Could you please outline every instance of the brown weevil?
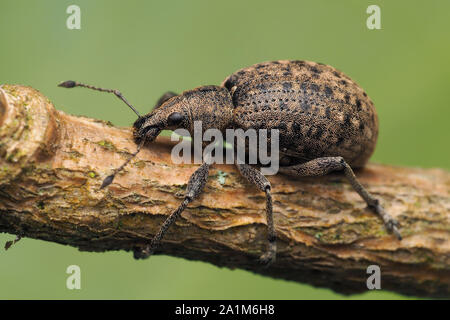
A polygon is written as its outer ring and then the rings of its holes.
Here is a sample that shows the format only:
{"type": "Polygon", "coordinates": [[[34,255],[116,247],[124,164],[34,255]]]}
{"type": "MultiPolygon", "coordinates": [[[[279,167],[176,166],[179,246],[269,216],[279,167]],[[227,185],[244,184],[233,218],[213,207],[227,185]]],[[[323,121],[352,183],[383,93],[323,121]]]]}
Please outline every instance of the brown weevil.
{"type": "MultiPolygon", "coordinates": [[[[342,171],[354,189],[382,219],[387,229],[401,239],[397,222],[381,206],[379,200],[373,197],[359,182],[353,172],[352,168],[359,168],[365,165],[375,149],[378,133],[378,119],[374,105],[363,89],[347,76],[331,66],[307,61],[293,61],[281,60],[258,64],[239,70],[224,80],[221,86],[204,86],[178,94],[170,92],[162,96],[152,111],[141,117],[134,107],[116,90],[104,89],[70,81],[60,83],[61,88],[84,87],[100,91],[113,93],[127,104],[139,116],[134,125],[134,137],[138,147],[136,152],[126,162],[103,181],[102,188],[112,183],[115,174],[123,168],[139,151],[145,143],[154,140],[163,129],[185,128],[192,134],[194,121],[202,121],[203,129],[214,128],[222,131],[229,129],[279,129],[280,167],[279,172],[296,176],[319,176],[335,171],[342,171]]],[[[190,177],[184,199],[180,206],[168,217],[150,243],[143,249],[136,249],[135,258],[147,258],[152,254],[169,227],[189,204],[201,194],[207,180],[210,164],[204,162],[190,177]]],[[[239,172],[249,181],[257,186],[266,195],[266,213],[268,232],[268,250],[260,259],[262,263],[269,264],[275,260],[276,250],[276,235],[273,223],[271,185],[267,178],[257,169],[247,164],[236,164],[239,172]]]]}

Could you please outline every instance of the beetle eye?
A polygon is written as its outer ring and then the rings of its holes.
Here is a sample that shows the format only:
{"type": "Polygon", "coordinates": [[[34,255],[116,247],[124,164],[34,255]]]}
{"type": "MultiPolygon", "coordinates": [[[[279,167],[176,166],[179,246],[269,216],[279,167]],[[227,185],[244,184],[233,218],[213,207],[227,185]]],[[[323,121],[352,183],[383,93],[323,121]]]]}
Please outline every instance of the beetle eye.
{"type": "Polygon", "coordinates": [[[184,118],[182,114],[178,112],[173,112],[175,113],[170,114],[168,118],[168,124],[171,125],[176,125],[181,123],[183,119],[184,118]]]}

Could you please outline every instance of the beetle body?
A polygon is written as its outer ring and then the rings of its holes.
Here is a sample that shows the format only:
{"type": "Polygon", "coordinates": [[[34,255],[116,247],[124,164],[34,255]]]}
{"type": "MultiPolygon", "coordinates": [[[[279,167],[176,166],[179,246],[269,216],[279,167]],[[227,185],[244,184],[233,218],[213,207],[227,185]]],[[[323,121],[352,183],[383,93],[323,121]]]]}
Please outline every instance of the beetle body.
{"type": "MultiPolygon", "coordinates": [[[[162,96],[152,111],[141,117],[134,107],[117,90],[105,89],[70,81],[62,82],[60,86],[70,88],[78,86],[113,93],[137,113],[139,117],[134,124],[134,137],[139,147],[126,162],[103,181],[102,188],[112,183],[116,173],[124,168],[146,142],[153,141],[163,129],[186,129],[194,136],[194,123],[201,120],[203,133],[209,129],[218,129],[223,132],[227,129],[275,129],[279,129],[280,172],[297,176],[319,176],[334,171],[342,171],[354,189],[363,199],[382,219],[387,228],[401,240],[397,221],[386,212],[378,200],[369,193],[359,182],[353,172],[352,167],[363,167],[373,152],[376,144],[378,132],[378,118],[373,104],[365,92],[352,80],[341,72],[330,66],[307,61],[293,61],[282,60],[258,64],[238,71],[226,78],[220,86],[205,86],[186,91],[179,95],[169,92],[162,96]]],[[[146,258],[152,254],[169,227],[190,203],[201,194],[208,177],[210,164],[206,160],[194,173],[189,180],[183,202],[165,221],[150,243],[137,245],[134,251],[136,258],[146,258]]],[[[268,250],[260,257],[263,264],[271,264],[275,259],[276,247],[276,234],[274,226],[271,187],[270,181],[258,170],[247,164],[243,164],[236,162],[240,174],[266,194],[266,211],[268,234],[268,250]]]]}
{"type": "Polygon", "coordinates": [[[149,130],[155,130],[156,135],[163,129],[186,128],[193,134],[193,121],[202,121],[203,129],[216,128],[223,131],[228,128],[257,129],[279,129],[280,165],[293,165],[320,157],[341,156],[353,167],[363,167],[375,149],[378,132],[378,119],[373,103],[364,91],[346,75],[330,66],[306,61],[289,61],[285,60],[263,63],[239,70],[224,80],[221,86],[206,86],[187,91],[166,101],[158,108],[135,123],[135,135],[137,139],[146,135],[149,130]],[[171,113],[181,112],[183,120],[172,126],[166,121],[171,113]]]}
{"type": "Polygon", "coordinates": [[[279,163],[290,165],[320,157],[341,156],[353,167],[362,167],[374,151],[378,133],[378,120],[374,105],[365,92],[353,81],[341,72],[330,66],[306,61],[275,61],[255,65],[238,71],[226,79],[223,84],[231,92],[234,108],[234,125],[245,130],[251,128],[279,129],[280,150],[285,159],[279,163]]]}

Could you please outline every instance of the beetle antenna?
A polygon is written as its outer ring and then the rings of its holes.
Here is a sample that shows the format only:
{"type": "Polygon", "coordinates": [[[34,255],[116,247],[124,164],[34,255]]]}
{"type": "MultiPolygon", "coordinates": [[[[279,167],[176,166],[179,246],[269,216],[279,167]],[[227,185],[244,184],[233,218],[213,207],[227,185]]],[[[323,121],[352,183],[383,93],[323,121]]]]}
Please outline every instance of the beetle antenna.
{"type": "Polygon", "coordinates": [[[70,80],[58,84],[59,87],[70,88],[78,87],[82,87],[102,92],[112,93],[115,95],[126,104],[130,107],[130,109],[134,111],[139,118],[141,117],[139,113],[125,98],[121,93],[120,91],[113,89],[107,89],[81,83],[80,83],[70,80]]]}
{"type": "Polygon", "coordinates": [[[112,174],[108,176],[104,179],[100,188],[101,189],[105,188],[106,187],[112,183],[114,179],[116,174],[123,170],[126,165],[139,153],[141,149],[145,142],[145,139],[142,139],[138,146],[136,151],[119,167],[114,170],[112,174]]]}

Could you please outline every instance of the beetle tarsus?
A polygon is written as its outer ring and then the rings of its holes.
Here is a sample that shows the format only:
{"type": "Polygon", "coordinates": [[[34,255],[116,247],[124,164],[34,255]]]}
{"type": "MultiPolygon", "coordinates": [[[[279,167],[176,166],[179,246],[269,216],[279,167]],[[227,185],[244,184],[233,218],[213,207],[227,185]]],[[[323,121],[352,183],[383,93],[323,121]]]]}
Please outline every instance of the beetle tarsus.
{"type": "Polygon", "coordinates": [[[372,201],[370,202],[373,204],[368,206],[372,209],[383,219],[386,229],[394,234],[398,240],[402,240],[402,237],[398,228],[400,226],[399,225],[398,221],[393,218],[390,214],[388,214],[380,203],[378,199],[374,199],[370,194],[367,195],[370,197],[368,201],[372,201]]]}
{"type": "Polygon", "coordinates": [[[146,259],[150,257],[153,253],[153,252],[148,250],[148,248],[143,249],[141,248],[135,248],[133,251],[133,255],[134,259],[139,260],[146,259]]]}
{"type": "Polygon", "coordinates": [[[395,235],[398,240],[402,240],[402,237],[400,232],[398,228],[399,226],[399,225],[398,221],[394,219],[388,214],[383,210],[385,216],[387,217],[387,221],[385,221],[386,228],[395,235]]]}
{"type": "Polygon", "coordinates": [[[270,239],[269,241],[269,246],[267,252],[260,257],[259,260],[261,264],[265,267],[268,267],[274,263],[276,259],[276,244],[275,240],[271,241],[270,239]]]}
{"type": "Polygon", "coordinates": [[[394,225],[392,228],[392,231],[397,238],[397,239],[401,241],[402,239],[402,237],[397,227],[397,226],[394,225]]]}

